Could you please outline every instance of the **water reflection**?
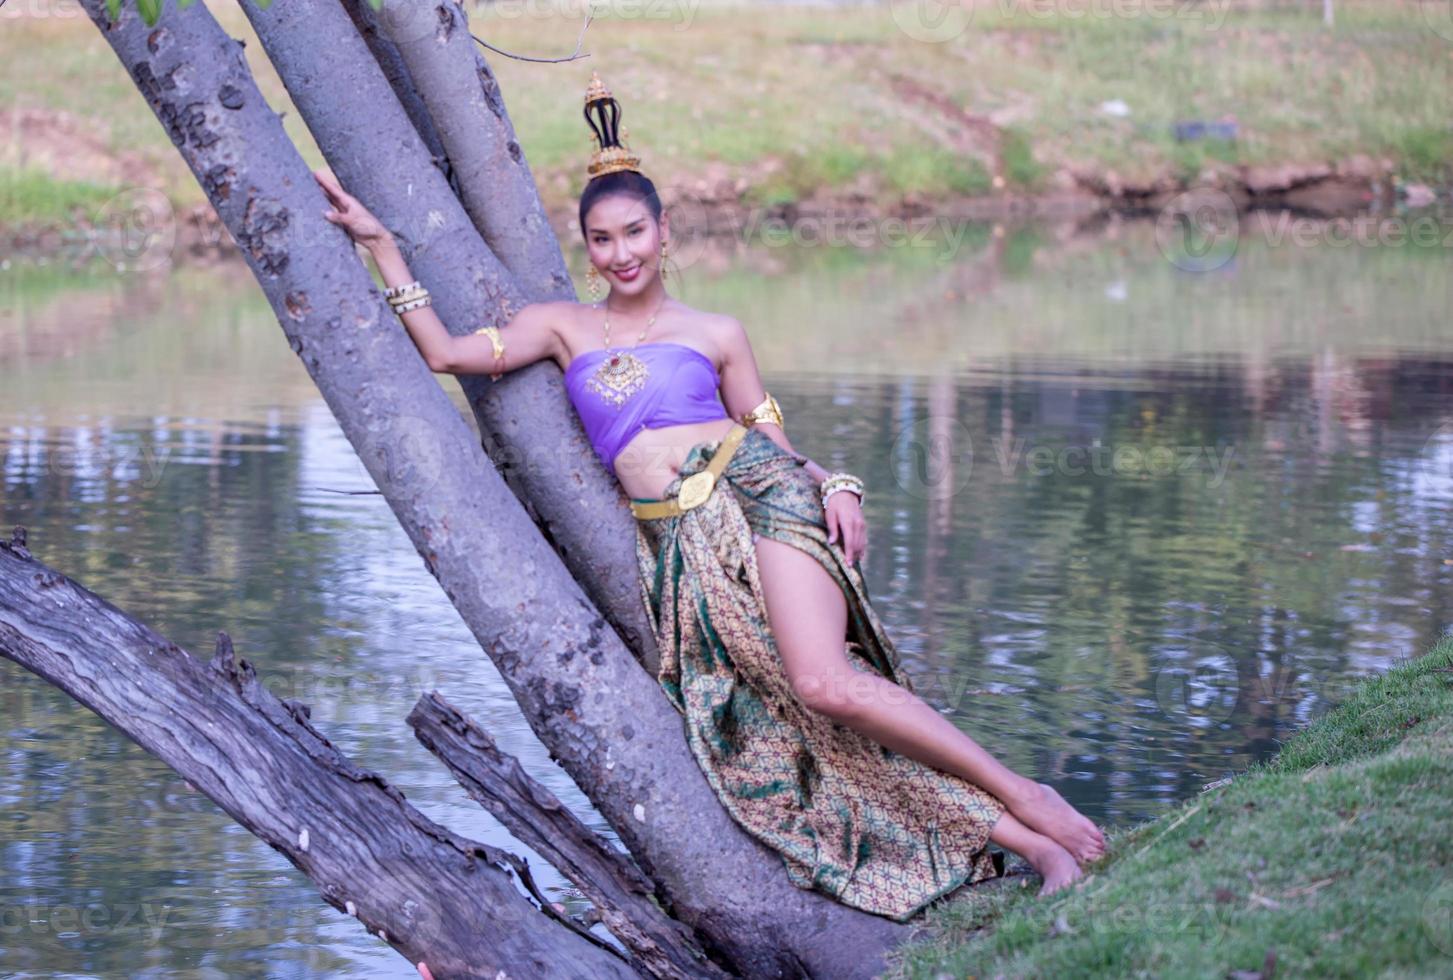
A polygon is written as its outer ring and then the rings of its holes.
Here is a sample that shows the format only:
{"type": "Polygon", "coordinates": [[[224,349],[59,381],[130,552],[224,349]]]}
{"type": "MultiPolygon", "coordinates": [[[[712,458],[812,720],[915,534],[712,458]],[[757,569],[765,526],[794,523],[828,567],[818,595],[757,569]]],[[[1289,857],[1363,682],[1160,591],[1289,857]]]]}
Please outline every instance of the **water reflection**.
{"type": "Polygon", "coordinates": [[[870,487],[868,577],[929,697],[1022,768],[1064,782],[1065,793],[1113,823],[1139,819],[1268,754],[1337,698],[1351,679],[1425,651],[1449,621],[1453,428],[1444,425],[1453,385],[1453,359],[1317,359],[1276,361],[1253,390],[1229,363],[1119,372],[1032,360],[970,376],[901,382],[800,379],[783,409],[799,433],[826,433],[843,405],[870,419],[861,438],[855,425],[833,437],[804,436],[805,447],[865,476],[870,487]],[[1354,399],[1328,376],[1359,379],[1354,399]],[[871,433],[898,433],[893,446],[871,433]]]}
{"type": "MultiPolygon", "coordinates": [[[[797,446],[828,467],[856,471],[868,484],[868,586],[923,693],[1012,765],[1055,784],[1094,815],[1117,825],[1142,818],[1271,752],[1363,675],[1425,650],[1450,620],[1453,342],[1445,322],[1453,282],[1441,250],[1275,248],[1250,242],[1215,273],[1189,274],[1166,262],[1146,228],[1112,226],[1093,239],[1060,241],[1057,229],[975,230],[951,259],[904,250],[756,250],[717,270],[706,261],[687,271],[684,300],[741,316],[797,446]]],[[[509,693],[418,558],[240,268],[120,279],[14,267],[0,281],[0,481],[4,525],[26,524],[36,554],[203,657],[224,629],[276,693],[310,703],[314,724],[360,764],[381,771],[427,814],[461,833],[528,854],[459,790],[402,723],[419,692],[437,689],[484,725],[598,831],[609,831],[520,720],[509,693]]],[[[413,976],[397,955],[326,905],[287,862],[94,715],[6,661],[0,661],[0,955],[8,971],[413,976]]],[[[532,859],[544,887],[563,895],[561,879],[532,859]]]]}

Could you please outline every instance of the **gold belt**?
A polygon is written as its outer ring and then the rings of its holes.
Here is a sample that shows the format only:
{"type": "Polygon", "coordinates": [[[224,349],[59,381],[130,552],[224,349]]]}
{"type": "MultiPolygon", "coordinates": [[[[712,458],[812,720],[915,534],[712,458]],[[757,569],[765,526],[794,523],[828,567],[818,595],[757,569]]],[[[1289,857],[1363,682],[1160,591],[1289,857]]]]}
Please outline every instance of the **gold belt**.
{"type": "Polygon", "coordinates": [[[661,500],[642,503],[632,500],[630,506],[636,518],[642,520],[664,517],[677,516],[703,503],[710,495],[720,474],[724,469],[748,430],[737,422],[721,441],[717,450],[705,468],[684,478],[675,497],[661,500]]]}

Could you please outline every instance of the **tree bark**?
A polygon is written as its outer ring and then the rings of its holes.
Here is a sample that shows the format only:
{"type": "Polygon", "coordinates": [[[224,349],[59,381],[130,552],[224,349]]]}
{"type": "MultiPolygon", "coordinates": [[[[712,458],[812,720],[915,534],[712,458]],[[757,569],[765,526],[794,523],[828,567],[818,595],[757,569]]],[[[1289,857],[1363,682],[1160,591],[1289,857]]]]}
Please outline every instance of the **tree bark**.
{"type": "MultiPolygon", "coordinates": [[[[575,292],[559,243],[551,227],[526,158],[518,142],[496,78],[471,35],[466,12],[453,0],[435,0],[427,5],[414,0],[381,0],[381,8],[375,12],[368,0],[340,0],[355,11],[354,20],[368,19],[389,42],[406,69],[417,99],[424,105],[451,166],[458,177],[460,201],[485,243],[531,300],[575,300],[575,292]]],[[[562,90],[562,106],[583,98],[587,78],[570,85],[580,73],[572,67],[559,66],[550,74],[562,90]]],[[[587,142],[582,115],[582,147],[587,142]]]]}
{"type": "Polygon", "coordinates": [[[433,162],[445,175],[457,195],[460,191],[455,171],[451,167],[438,133],[410,78],[408,71],[395,45],[381,33],[376,15],[369,0],[344,0],[344,6],[384,74],[399,101],[431,155],[433,162]]]}
{"type": "Polygon", "coordinates": [[[436,978],[494,976],[503,969],[509,976],[633,978],[639,974],[596,940],[535,909],[514,887],[511,871],[529,881],[527,864],[515,855],[459,836],[427,819],[376,772],[358,768],[310,724],[307,706],[277,699],[258,679],[248,660],[234,661],[230,639],[219,633],[218,655],[208,665],[70,579],[31,557],[21,537],[0,545],[0,653],[62,689],[182,775],[234,819],[286,857],[313,882],[329,905],[349,914],[415,964],[425,961],[436,978]]]}
{"type": "MultiPolygon", "coordinates": [[[[618,833],[628,850],[671,903],[671,911],[744,976],[875,976],[886,947],[906,934],[906,928],[790,884],[778,856],[742,831],[719,802],[686,746],[680,717],[529,520],[389,310],[341,229],[322,218],[327,202],[256,87],[238,48],[201,4],[170,12],[152,29],[129,6],[112,26],[102,0],[82,1],[178,148],[243,253],[288,338],[411,541],[509,685],[531,727],[618,833]]],[[[333,0],[291,1],[262,10],[243,4],[310,125],[324,125],[332,111],[353,122],[350,132],[313,131],[339,174],[377,214],[420,215],[415,254],[450,280],[434,292],[448,322],[496,314],[514,291],[463,215],[347,16],[333,0]],[[407,209],[391,199],[413,190],[407,209]]],[[[547,456],[534,458],[547,482],[558,473],[582,510],[601,504],[583,473],[601,474],[582,439],[569,455],[546,433],[547,456]]],[[[566,404],[556,367],[548,362],[517,372],[521,400],[538,397],[533,417],[549,419],[566,404]]]]}
{"type": "Polygon", "coordinates": [[[566,808],[550,790],[528,775],[516,759],[500,751],[491,737],[436,693],[422,696],[408,717],[418,740],[445,763],[472,798],[484,805],[514,836],[554,866],[595,904],[606,927],[632,951],[652,976],[666,978],[704,977],[724,980],[727,975],[702,958],[688,928],[669,917],[651,899],[655,889],[626,856],[612,848],[566,808]]]}
{"type": "MultiPolygon", "coordinates": [[[[508,278],[510,311],[529,301],[576,300],[574,288],[493,74],[469,32],[464,13],[450,0],[428,5],[417,0],[385,0],[377,12],[368,0],[339,0],[361,33],[401,104],[402,117],[385,105],[373,126],[360,128],[342,109],[330,83],[333,57],[275,29],[262,33],[274,18],[244,1],[258,34],[336,175],[391,228],[416,229],[398,240],[411,269],[432,291],[438,313],[453,334],[464,335],[484,325],[505,326],[511,313],[497,309],[500,297],[478,279],[486,272],[489,283],[508,278]],[[395,130],[407,116],[457,183],[453,201],[441,197],[433,181],[420,183],[421,159],[374,160],[369,148],[379,129],[395,130]],[[465,250],[438,247],[432,225],[418,226],[418,215],[446,215],[449,223],[471,224],[484,239],[465,250]],[[410,195],[397,195],[398,186],[412,186],[410,195]]],[[[487,454],[580,584],[652,677],[659,668],[659,654],[635,584],[634,523],[620,488],[593,456],[578,418],[565,393],[559,367],[546,360],[493,382],[480,374],[457,377],[475,416],[487,454]]],[[[339,30],[327,11],[298,11],[299,21],[326,19],[329,33],[339,30]]],[[[367,114],[378,104],[371,97],[348,100],[367,114]]]]}

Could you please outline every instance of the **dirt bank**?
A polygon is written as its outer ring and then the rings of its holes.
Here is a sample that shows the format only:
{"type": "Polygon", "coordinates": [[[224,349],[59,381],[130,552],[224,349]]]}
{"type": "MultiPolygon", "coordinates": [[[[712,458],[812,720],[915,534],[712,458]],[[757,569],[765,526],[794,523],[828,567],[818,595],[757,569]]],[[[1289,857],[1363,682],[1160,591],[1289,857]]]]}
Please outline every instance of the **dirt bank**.
{"type": "MultiPolygon", "coordinates": [[[[1400,184],[1392,161],[1358,154],[1340,162],[1313,161],[1254,166],[1214,163],[1190,180],[1169,173],[1147,180],[1129,180],[1114,172],[1075,164],[1059,167],[1032,193],[1013,188],[996,171],[993,190],[981,195],[935,196],[890,193],[876,174],[866,171],[845,186],[822,188],[795,200],[761,204],[781,165],[771,157],[739,168],[712,162],[676,181],[657,179],[677,221],[709,236],[747,237],[762,226],[822,219],[865,222],[931,217],[990,221],[1084,218],[1107,212],[1150,216],[1175,205],[1177,197],[1193,187],[1215,190],[1237,210],[1286,209],[1327,218],[1387,209],[1402,201],[1415,206],[1434,202],[1437,194],[1425,186],[1400,184]]],[[[82,259],[89,253],[124,262],[131,268],[164,261],[203,262],[241,259],[210,203],[175,203],[160,193],[180,161],[158,162],[139,152],[114,150],[80,117],[64,112],[23,109],[0,115],[0,144],[11,148],[6,164],[40,168],[56,178],[114,189],[99,206],[72,206],[69,217],[0,226],[0,249],[6,257],[82,259]]],[[[553,225],[562,240],[574,242],[575,205],[564,174],[541,174],[539,181],[553,225]]]]}

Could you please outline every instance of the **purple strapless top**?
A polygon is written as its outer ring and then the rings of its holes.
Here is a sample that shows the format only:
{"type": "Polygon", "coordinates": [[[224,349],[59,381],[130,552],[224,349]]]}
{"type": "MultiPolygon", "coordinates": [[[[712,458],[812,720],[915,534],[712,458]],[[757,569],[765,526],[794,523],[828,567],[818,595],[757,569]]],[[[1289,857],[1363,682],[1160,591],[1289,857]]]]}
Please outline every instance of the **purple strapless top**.
{"type": "Polygon", "coordinates": [[[624,446],[642,429],[729,418],[717,396],[720,380],[716,367],[709,357],[695,348],[673,342],[653,342],[615,349],[617,353],[628,351],[646,364],[649,373],[643,386],[617,404],[589,386],[589,379],[609,355],[605,350],[588,351],[574,358],[564,373],[565,388],[602,463],[615,476],[614,460],[624,446]]]}

